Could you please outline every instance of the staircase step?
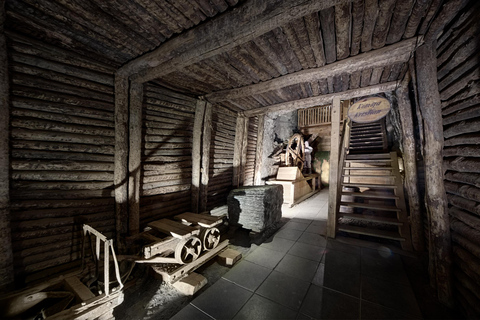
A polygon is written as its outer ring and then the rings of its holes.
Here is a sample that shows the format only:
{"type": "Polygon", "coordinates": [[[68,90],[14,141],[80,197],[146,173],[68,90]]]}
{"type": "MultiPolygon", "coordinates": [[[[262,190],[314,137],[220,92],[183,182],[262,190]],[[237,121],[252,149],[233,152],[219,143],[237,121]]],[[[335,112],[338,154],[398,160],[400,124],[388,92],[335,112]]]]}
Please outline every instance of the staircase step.
{"type": "Polygon", "coordinates": [[[351,196],[367,198],[382,199],[387,199],[396,200],[401,199],[397,196],[392,194],[383,194],[367,192],[342,192],[342,197],[343,195],[347,196],[351,196]]]}
{"type": "Polygon", "coordinates": [[[371,154],[365,154],[351,155],[347,155],[346,159],[349,160],[372,159],[390,159],[390,154],[388,153],[375,153],[371,154]]]}
{"type": "Polygon", "coordinates": [[[402,212],[399,208],[391,206],[386,206],[367,204],[363,203],[351,202],[341,202],[340,205],[345,206],[360,208],[368,209],[372,210],[385,211],[402,212]]]}
{"type": "Polygon", "coordinates": [[[392,167],[343,167],[343,170],[364,170],[368,171],[373,170],[392,170],[392,167]]]}
{"type": "Polygon", "coordinates": [[[351,135],[350,139],[355,139],[363,137],[382,137],[383,135],[383,133],[379,132],[367,132],[363,133],[351,133],[351,135]]]}
{"type": "Polygon", "coordinates": [[[378,184],[373,184],[355,183],[342,183],[342,186],[349,187],[355,187],[374,188],[379,188],[396,189],[397,187],[397,185],[378,184]]]}
{"type": "Polygon", "coordinates": [[[345,162],[353,163],[351,162],[358,163],[373,163],[371,162],[380,163],[385,163],[392,162],[392,159],[346,159],[345,162]]]}
{"type": "Polygon", "coordinates": [[[376,130],[363,130],[353,131],[350,133],[353,137],[365,135],[378,135],[382,136],[383,134],[382,130],[378,130],[374,129],[376,130]]]}
{"type": "Polygon", "coordinates": [[[362,123],[356,122],[352,122],[352,128],[362,127],[374,125],[381,125],[381,123],[377,122],[362,123]]]}
{"type": "Polygon", "coordinates": [[[359,178],[395,178],[395,176],[391,174],[381,175],[358,175],[352,174],[354,175],[346,174],[342,174],[342,177],[359,178]]]}
{"type": "Polygon", "coordinates": [[[377,128],[381,129],[383,127],[379,124],[367,124],[363,126],[353,126],[352,125],[351,130],[359,130],[373,128],[377,128]]]}
{"type": "Polygon", "coordinates": [[[381,146],[383,145],[383,141],[379,141],[370,140],[366,141],[360,141],[350,142],[350,143],[349,147],[352,148],[357,148],[361,147],[370,148],[373,146],[381,146]]]}
{"type": "Polygon", "coordinates": [[[359,227],[355,226],[339,225],[338,228],[339,231],[343,231],[345,232],[359,234],[372,236],[382,238],[400,241],[404,241],[406,240],[397,233],[398,232],[387,231],[370,228],[359,227]]]}
{"type": "Polygon", "coordinates": [[[401,226],[404,224],[395,218],[391,218],[376,216],[359,214],[347,213],[339,213],[339,217],[343,217],[358,220],[373,222],[388,224],[393,225],[401,226]]]}
{"type": "Polygon", "coordinates": [[[383,138],[378,136],[373,136],[369,137],[351,137],[350,142],[368,141],[375,141],[380,140],[378,141],[383,141],[383,138]]]}

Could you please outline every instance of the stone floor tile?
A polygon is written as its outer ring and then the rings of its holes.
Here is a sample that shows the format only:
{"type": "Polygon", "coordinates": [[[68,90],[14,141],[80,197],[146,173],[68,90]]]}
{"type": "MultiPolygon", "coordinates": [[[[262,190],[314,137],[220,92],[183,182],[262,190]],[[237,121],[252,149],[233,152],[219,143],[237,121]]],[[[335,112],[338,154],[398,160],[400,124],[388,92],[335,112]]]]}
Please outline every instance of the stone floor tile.
{"type": "Polygon", "coordinates": [[[325,265],[323,285],[331,289],[339,291],[343,293],[358,297],[360,296],[361,280],[361,275],[360,270],[361,264],[359,255],[333,250],[327,250],[324,256],[324,261],[325,265]]]}
{"type": "Polygon", "coordinates": [[[196,307],[215,319],[230,319],[234,317],[237,312],[241,309],[251,296],[252,292],[238,286],[224,279],[220,279],[213,285],[191,302],[196,307]]]}
{"type": "Polygon", "coordinates": [[[384,320],[395,319],[421,319],[421,317],[417,317],[406,314],[396,310],[384,307],[380,305],[374,304],[367,301],[361,301],[361,319],[376,319],[381,320],[386,319],[384,320]]]}
{"type": "Polygon", "coordinates": [[[410,285],[408,277],[405,271],[401,257],[398,255],[385,250],[375,250],[362,248],[362,274],[387,281],[398,282],[403,284],[410,285]]]}
{"type": "Polygon", "coordinates": [[[343,243],[339,241],[333,239],[329,239],[327,243],[327,248],[332,249],[337,251],[341,251],[349,253],[352,253],[360,255],[361,253],[361,248],[359,247],[343,243]]]}
{"type": "Polygon", "coordinates": [[[366,276],[362,276],[362,299],[399,311],[415,316],[422,316],[414,294],[410,286],[378,279],[366,276]]]}
{"type": "Polygon", "coordinates": [[[262,266],[272,269],[277,265],[280,260],[284,257],[285,253],[268,249],[261,247],[255,248],[255,250],[245,257],[245,260],[249,261],[262,266]]]}
{"type": "Polygon", "coordinates": [[[300,237],[303,232],[299,230],[291,229],[287,229],[289,228],[285,229],[282,229],[278,231],[275,235],[275,237],[278,237],[290,240],[295,241],[300,237]]]}
{"type": "Polygon", "coordinates": [[[325,251],[325,247],[317,246],[299,242],[296,242],[290,249],[287,253],[292,255],[297,256],[311,260],[317,261],[321,261],[323,255],[325,251]]]}
{"type": "Polygon", "coordinates": [[[324,278],[325,268],[325,264],[321,263],[320,263],[315,274],[313,279],[311,282],[315,285],[319,286],[323,286],[324,284],[324,278]]]}
{"type": "Polygon", "coordinates": [[[247,320],[253,320],[251,319],[259,320],[266,319],[264,320],[279,319],[296,319],[297,312],[292,309],[288,308],[258,295],[254,294],[234,318],[236,320],[244,319],[247,320]]]}
{"type": "Polygon", "coordinates": [[[310,282],[315,274],[319,263],[318,262],[295,256],[287,254],[280,262],[274,270],[286,274],[290,276],[310,282]]]}
{"type": "Polygon", "coordinates": [[[273,271],[256,292],[258,294],[280,304],[291,308],[297,310],[299,309],[310,284],[309,282],[292,277],[276,271],[273,271]]]}
{"type": "Polygon", "coordinates": [[[169,319],[174,320],[189,320],[193,319],[204,320],[210,320],[214,319],[212,318],[206,314],[190,304],[186,306],[171,318],[169,319]]]}
{"type": "Polygon", "coordinates": [[[265,248],[271,250],[277,251],[285,253],[295,244],[295,241],[279,237],[273,237],[268,240],[260,245],[261,248],[265,248]]]}
{"type": "Polygon", "coordinates": [[[284,225],[282,229],[292,229],[296,230],[303,231],[307,228],[309,224],[305,223],[296,222],[292,221],[290,221],[284,225]]]}
{"type": "Polygon", "coordinates": [[[245,260],[243,260],[235,266],[222,277],[230,281],[251,291],[255,291],[268,276],[272,270],[268,268],[259,265],[245,260]]]}
{"type": "Polygon", "coordinates": [[[313,285],[311,285],[303,302],[300,312],[316,319],[359,319],[360,300],[334,291],[313,285]]]}
{"type": "Polygon", "coordinates": [[[304,231],[310,233],[314,233],[322,235],[326,235],[326,220],[323,224],[317,225],[312,224],[304,231]]]}
{"type": "Polygon", "coordinates": [[[308,225],[313,222],[313,220],[305,219],[301,217],[295,217],[297,218],[293,218],[289,221],[291,222],[295,222],[299,223],[308,224],[308,225]]]}
{"type": "Polygon", "coordinates": [[[297,241],[299,242],[317,246],[324,247],[327,245],[327,241],[325,237],[315,233],[304,232],[297,241]]]}

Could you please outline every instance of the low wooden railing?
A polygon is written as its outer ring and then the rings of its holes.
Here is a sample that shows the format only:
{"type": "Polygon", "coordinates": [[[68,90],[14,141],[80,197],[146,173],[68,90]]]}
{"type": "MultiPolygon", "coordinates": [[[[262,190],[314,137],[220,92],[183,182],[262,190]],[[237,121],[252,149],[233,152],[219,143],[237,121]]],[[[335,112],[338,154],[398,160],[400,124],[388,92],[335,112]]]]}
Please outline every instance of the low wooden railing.
{"type": "Polygon", "coordinates": [[[321,106],[298,110],[298,127],[306,127],[323,124],[331,124],[331,105],[324,105],[326,106],[321,106]]]}

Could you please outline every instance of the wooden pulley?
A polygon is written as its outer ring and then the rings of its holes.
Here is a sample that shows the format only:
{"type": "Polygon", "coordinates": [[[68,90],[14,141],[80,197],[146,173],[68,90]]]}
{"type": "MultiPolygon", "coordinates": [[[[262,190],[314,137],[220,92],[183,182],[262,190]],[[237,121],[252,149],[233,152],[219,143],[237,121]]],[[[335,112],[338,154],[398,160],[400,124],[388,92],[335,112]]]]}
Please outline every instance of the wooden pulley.
{"type": "Polygon", "coordinates": [[[301,170],[303,170],[304,163],[305,159],[305,150],[304,139],[302,134],[296,133],[290,138],[287,146],[285,158],[285,162],[286,166],[297,166],[301,170]]]}

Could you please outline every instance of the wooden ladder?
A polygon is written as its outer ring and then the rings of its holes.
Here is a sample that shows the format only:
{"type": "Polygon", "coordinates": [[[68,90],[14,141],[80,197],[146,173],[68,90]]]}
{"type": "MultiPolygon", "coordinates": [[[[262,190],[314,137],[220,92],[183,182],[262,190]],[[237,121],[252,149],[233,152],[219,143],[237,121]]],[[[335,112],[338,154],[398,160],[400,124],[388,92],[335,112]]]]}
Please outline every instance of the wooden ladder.
{"type": "Polygon", "coordinates": [[[412,251],[412,246],[409,221],[406,209],[402,179],[399,169],[398,160],[396,152],[376,153],[354,154],[347,155],[343,161],[341,179],[341,194],[340,209],[337,217],[338,221],[337,230],[348,233],[365,235],[392,240],[400,241],[403,250],[412,251]]]}

